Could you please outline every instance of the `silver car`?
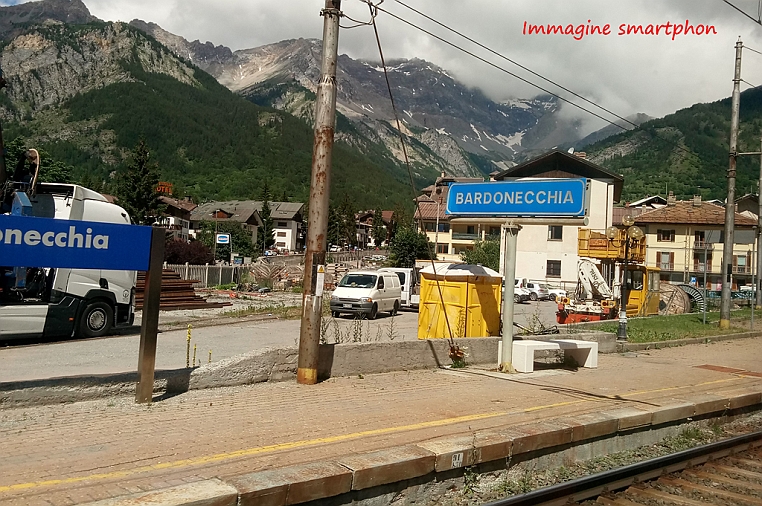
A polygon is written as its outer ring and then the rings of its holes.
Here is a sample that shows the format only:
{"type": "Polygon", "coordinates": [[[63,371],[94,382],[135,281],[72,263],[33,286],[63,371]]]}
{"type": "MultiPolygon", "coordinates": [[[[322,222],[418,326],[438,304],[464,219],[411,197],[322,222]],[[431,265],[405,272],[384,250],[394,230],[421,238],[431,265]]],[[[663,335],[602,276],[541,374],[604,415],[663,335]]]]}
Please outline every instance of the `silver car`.
{"type": "Polygon", "coordinates": [[[526,284],[526,288],[530,293],[530,300],[534,301],[541,300],[548,300],[550,296],[548,290],[547,285],[541,283],[533,282],[529,282],[526,284]]]}

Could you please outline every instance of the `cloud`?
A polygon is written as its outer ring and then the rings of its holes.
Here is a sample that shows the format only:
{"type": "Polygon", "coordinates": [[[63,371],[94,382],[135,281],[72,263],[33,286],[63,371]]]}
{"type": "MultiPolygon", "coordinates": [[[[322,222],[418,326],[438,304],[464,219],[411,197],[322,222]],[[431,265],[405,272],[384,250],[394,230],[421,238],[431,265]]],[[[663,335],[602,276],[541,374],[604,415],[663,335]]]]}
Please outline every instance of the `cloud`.
{"type": "MultiPolygon", "coordinates": [[[[406,4],[568,88],[624,116],[639,112],[659,117],[696,103],[717,100],[731,95],[735,40],[741,35],[745,45],[762,51],[762,27],[718,0],[630,0],[621,3],[608,0],[468,0],[402,0],[406,4]],[[713,26],[718,34],[677,36],[616,35],[619,24],[648,25],[686,22],[713,26]],[[591,35],[575,41],[571,35],[523,35],[524,22],[531,24],[591,24],[612,25],[612,35],[591,35]]],[[[223,0],[84,0],[91,12],[100,19],[129,21],[134,18],[155,22],[165,29],[188,39],[225,45],[235,50],[255,47],[292,38],[321,38],[323,21],[320,16],[321,0],[223,0]]],[[[536,96],[543,92],[396,19],[381,11],[376,20],[386,59],[420,57],[441,66],[468,86],[479,87],[494,100],[536,96]]],[[[407,9],[397,0],[385,0],[380,7],[547,89],[568,96],[561,90],[407,9]]],[[[340,31],[339,51],[355,58],[379,60],[378,51],[372,28],[367,26],[340,31]]],[[[762,84],[762,56],[748,51],[744,52],[743,79],[754,84],[762,84]]],[[[355,20],[368,21],[368,5],[362,0],[342,0],[342,11],[355,20]]],[[[758,2],[751,0],[732,0],[735,5],[756,17],[758,2]]],[[[592,116],[580,113],[592,126],[599,126],[592,116]]],[[[355,24],[345,17],[343,25],[355,24]]]]}

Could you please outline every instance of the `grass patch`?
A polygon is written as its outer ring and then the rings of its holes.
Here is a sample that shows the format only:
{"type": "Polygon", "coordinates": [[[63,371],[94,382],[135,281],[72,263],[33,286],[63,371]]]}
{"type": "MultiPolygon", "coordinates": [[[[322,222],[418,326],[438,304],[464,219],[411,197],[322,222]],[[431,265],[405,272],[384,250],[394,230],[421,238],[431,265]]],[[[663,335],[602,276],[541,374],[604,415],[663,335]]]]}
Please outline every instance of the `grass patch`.
{"type": "Polygon", "coordinates": [[[266,314],[271,314],[283,319],[295,319],[301,317],[302,311],[301,306],[289,306],[282,304],[274,304],[263,306],[250,306],[245,308],[221,312],[220,316],[235,318],[266,314]]]}
{"type": "MultiPolygon", "coordinates": [[[[707,323],[703,324],[703,313],[697,313],[663,316],[653,316],[645,318],[627,318],[627,329],[628,341],[638,343],[670,341],[681,339],[738,333],[747,330],[741,327],[732,325],[729,329],[720,329],[718,325],[720,317],[719,312],[707,312],[707,323]]],[[[618,321],[612,321],[595,327],[603,331],[617,333],[618,321]]],[[[741,317],[740,311],[735,311],[731,317],[735,318],[741,317]]]]}

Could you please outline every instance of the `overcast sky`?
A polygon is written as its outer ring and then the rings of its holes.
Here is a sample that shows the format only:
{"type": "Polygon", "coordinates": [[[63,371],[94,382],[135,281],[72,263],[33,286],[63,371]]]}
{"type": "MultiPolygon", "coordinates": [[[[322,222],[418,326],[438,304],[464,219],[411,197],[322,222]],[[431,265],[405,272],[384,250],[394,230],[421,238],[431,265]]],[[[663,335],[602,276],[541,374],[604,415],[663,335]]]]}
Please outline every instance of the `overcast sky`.
{"type": "MultiPolygon", "coordinates": [[[[623,116],[639,112],[660,117],[698,102],[709,102],[731,95],[735,42],[740,35],[745,45],[762,52],[762,27],[720,0],[403,0],[406,4],[576,92],[623,116]],[[620,24],[685,24],[687,19],[691,25],[712,25],[717,34],[669,36],[617,35],[620,24]],[[575,41],[571,35],[523,35],[524,24],[589,24],[611,25],[611,36],[591,35],[575,41]]],[[[291,38],[321,38],[323,22],[319,14],[325,0],[83,0],[94,16],[107,21],[140,19],[155,22],[165,29],[187,39],[225,45],[234,50],[255,47],[291,38]]],[[[435,63],[469,86],[481,87],[492,99],[529,98],[542,92],[381,12],[376,19],[386,59],[419,57],[435,63]]],[[[384,0],[380,6],[550,90],[559,91],[555,87],[429,22],[394,0],[384,0]]],[[[340,31],[339,52],[354,58],[379,59],[372,27],[365,26],[340,31]]],[[[755,85],[762,85],[762,54],[744,50],[741,78],[755,85]]],[[[348,17],[363,21],[369,19],[368,5],[362,0],[342,0],[342,9],[348,17]]],[[[758,0],[729,0],[756,19],[758,0]]],[[[0,4],[17,3],[17,0],[0,0],[0,4]]],[[[355,24],[346,18],[343,25],[355,24]]],[[[590,123],[589,128],[602,126],[590,123]]]]}

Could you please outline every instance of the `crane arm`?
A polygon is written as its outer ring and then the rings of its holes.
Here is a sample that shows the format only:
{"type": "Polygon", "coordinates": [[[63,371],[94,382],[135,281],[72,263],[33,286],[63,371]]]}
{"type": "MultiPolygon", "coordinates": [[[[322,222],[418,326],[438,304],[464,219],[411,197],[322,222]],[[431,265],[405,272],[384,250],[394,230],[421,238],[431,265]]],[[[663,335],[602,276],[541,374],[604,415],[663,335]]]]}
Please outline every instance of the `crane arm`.
{"type": "Polygon", "coordinates": [[[608,299],[613,298],[613,293],[595,264],[588,260],[580,260],[578,267],[578,277],[583,289],[584,300],[593,299],[596,294],[608,299]]]}

